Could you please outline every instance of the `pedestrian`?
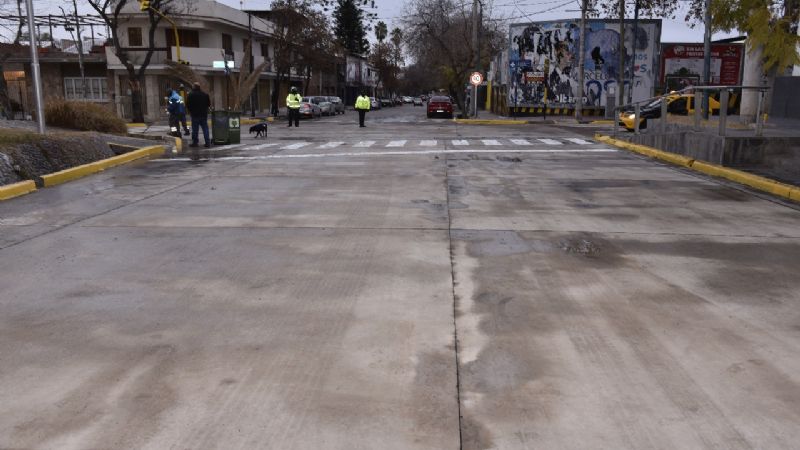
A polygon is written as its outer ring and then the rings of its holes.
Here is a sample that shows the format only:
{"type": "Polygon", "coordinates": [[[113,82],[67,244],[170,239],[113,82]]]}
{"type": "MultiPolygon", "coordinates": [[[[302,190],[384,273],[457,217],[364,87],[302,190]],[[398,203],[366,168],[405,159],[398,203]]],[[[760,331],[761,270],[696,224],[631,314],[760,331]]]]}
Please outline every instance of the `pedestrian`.
{"type": "Polygon", "coordinates": [[[296,87],[291,87],[290,92],[286,99],[286,103],[289,123],[288,126],[291,127],[293,122],[295,127],[299,127],[299,119],[300,115],[299,110],[301,105],[302,97],[298,92],[296,87]]]}
{"type": "Polygon", "coordinates": [[[178,124],[182,125],[184,131],[184,135],[189,135],[190,133],[189,129],[187,125],[186,114],[186,110],[183,96],[177,91],[170,88],[168,88],[168,103],[177,105],[175,109],[176,119],[178,124]]]}
{"type": "Polygon", "coordinates": [[[355,108],[358,112],[359,116],[359,127],[365,127],[365,117],[366,113],[370,110],[371,104],[371,99],[367,96],[367,92],[363,91],[361,95],[357,98],[355,104],[355,108]]]}
{"type": "Polygon", "coordinates": [[[186,108],[191,116],[192,128],[191,136],[192,140],[191,147],[198,147],[198,127],[202,128],[205,145],[205,147],[210,147],[211,143],[208,126],[208,112],[211,104],[210,99],[207,93],[203,92],[199,83],[195,82],[193,85],[192,90],[187,97],[186,108]]]}

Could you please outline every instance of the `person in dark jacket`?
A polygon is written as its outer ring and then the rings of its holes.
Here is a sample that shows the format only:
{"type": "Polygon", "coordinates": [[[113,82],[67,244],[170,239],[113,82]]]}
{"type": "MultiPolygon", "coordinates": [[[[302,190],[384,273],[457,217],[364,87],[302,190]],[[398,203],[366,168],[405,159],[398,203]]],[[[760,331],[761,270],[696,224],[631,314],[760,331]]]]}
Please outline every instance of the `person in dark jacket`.
{"type": "Polygon", "coordinates": [[[191,147],[198,147],[198,127],[202,129],[205,143],[205,147],[210,147],[211,143],[207,121],[208,117],[208,113],[211,103],[208,94],[202,91],[199,83],[195,82],[193,85],[192,90],[187,97],[186,106],[191,117],[192,125],[192,132],[191,136],[192,140],[191,147]]]}
{"type": "Polygon", "coordinates": [[[176,117],[180,125],[182,125],[184,132],[184,134],[188,136],[190,133],[189,129],[187,125],[185,106],[184,99],[185,97],[177,91],[170,88],[168,90],[168,105],[177,104],[176,108],[178,111],[176,117]]]}

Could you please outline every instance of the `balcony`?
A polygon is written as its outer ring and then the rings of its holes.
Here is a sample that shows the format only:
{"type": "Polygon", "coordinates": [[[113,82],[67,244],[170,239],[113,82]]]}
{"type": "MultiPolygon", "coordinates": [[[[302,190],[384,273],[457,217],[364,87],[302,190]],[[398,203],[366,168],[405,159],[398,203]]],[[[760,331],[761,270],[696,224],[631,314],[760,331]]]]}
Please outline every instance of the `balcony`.
{"type": "MultiPolygon", "coordinates": [[[[222,71],[222,69],[218,69],[213,68],[213,61],[223,61],[223,49],[219,48],[209,48],[181,47],[181,58],[189,63],[193,68],[201,70],[209,70],[222,71]]],[[[168,51],[155,51],[150,62],[150,66],[159,66],[164,64],[168,60],[172,60],[177,59],[177,49],[173,46],[168,51]]],[[[123,67],[120,61],[113,53],[113,47],[106,47],[107,64],[110,69],[122,69],[123,67]]],[[[146,55],[146,50],[138,51],[129,52],[131,61],[137,66],[142,63],[146,55]]],[[[244,58],[244,52],[234,52],[233,56],[228,56],[229,60],[234,60],[234,71],[238,71],[244,58]]],[[[264,58],[260,56],[254,56],[254,64],[257,65],[264,61],[264,58]]],[[[271,63],[267,65],[264,71],[269,73],[272,69],[271,63]]]]}

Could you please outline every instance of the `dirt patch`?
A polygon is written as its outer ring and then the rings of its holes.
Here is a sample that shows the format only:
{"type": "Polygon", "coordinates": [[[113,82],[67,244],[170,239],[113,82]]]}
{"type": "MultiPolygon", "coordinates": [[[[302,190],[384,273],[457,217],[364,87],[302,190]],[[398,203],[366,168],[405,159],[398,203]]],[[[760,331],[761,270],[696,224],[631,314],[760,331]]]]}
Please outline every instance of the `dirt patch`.
{"type": "Polygon", "coordinates": [[[0,185],[11,183],[23,180],[34,180],[40,187],[42,183],[41,176],[76,166],[112,157],[116,154],[101,135],[94,133],[60,133],[44,136],[7,130],[0,130],[0,185]]]}

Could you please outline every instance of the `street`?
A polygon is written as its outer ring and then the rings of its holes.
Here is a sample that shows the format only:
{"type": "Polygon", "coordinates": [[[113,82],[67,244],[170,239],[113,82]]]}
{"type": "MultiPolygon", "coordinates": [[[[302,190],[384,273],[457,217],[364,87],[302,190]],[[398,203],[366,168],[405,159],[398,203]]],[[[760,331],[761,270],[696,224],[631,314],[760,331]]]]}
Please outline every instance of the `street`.
{"type": "Polygon", "coordinates": [[[366,128],[358,129],[356,113],[301,121],[299,129],[271,123],[267,139],[254,139],[243,125],[242,144],[211,149],[199,163],[182,156],[141,161],[0,204],[0,448],[451,449],[551,449],[797,448],[800,430],[800,207],[593,141],[593,129],[547,125],[467,125],[425,117],[425,109],[406,105],[367,113],[366,128]]]}

